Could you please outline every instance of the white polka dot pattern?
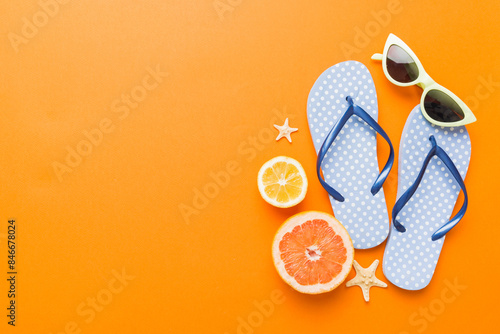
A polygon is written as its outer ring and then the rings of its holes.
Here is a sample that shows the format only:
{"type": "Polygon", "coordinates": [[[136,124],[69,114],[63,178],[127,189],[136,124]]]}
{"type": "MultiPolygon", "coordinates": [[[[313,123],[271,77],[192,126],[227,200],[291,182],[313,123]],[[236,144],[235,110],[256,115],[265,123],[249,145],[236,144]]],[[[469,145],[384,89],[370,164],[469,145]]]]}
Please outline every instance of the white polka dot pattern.
{"type": "MultiPolygon", "coordinates": [[[[379,173],[377,158],[377,151],[376,132],[362,120],[354,115],[347,122],[326,154],[322,166],[323,175],[326,181],[344,196],[345,202],[338,202],[330,196],[330,200],[336,217],[347,229],[353,241],[354,247],[358,249],[365,249],[374,247],[382,243],[386,238],[389,232],[389,221],[383,188],[373,197],[370,190],[379,173]]],[[[309,127],[315,148],[318,153],[327,134],[348,108],[346,98],[349,94],[355,103],[361,107],[376,120],[378,119],[378,108],[375,87],[370,73],[364,65],[355,61],[347,61],[335,65],[323,72],[313,86],[309,94],[307,110],[309,127]]]]}
{"type": "MultiPolygon", "coordinates": [[[[402,233],[397,231],[392,224],[383,259],[383,266],[384,276],[397,286],[409,290],[420,290],[428,285],[434,273],[445,237],[433,242],[431,237],[434,232],[448,221],[452,213],[460,191],[460,187],[447,168],[438,157],[434,156],[428,165],[426,171],[418,188],[412,197],[398,215],[398,221],[406,228],[406,232],[402,233]]],[[[401,196],[415,180],[422,167],[423,161],[431,149],[430,136],[434,134],[437,144],[449,155],[464,179],[466,174],[470,160],[471,148],[469,135],[464,126],[458,127],[439,127],[428,122],[423,116],[418,105],[410,114],[404,128],[400,144],[398,185],[397,198],[401,196]]]]}

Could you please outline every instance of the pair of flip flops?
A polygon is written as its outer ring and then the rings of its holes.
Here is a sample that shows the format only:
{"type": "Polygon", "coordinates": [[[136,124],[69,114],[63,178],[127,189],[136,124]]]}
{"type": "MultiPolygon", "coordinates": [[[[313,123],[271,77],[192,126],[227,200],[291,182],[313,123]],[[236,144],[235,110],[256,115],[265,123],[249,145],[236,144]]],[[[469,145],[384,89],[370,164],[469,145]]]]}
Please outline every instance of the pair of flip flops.
{"type": "Polygon", "coordinates": [[[457,224],[464,215],[467,205],[467,193],[463,182],[469,165],[471,149],[469,135],[464,126],[450,128],[440,127],[427,122],[418,105],[412,110],[405,125],[400,143],[397,200],[392,212],[392,224],[388,224],[389,216],[382,186],[392,167],[394,152],[390,139],[378,123],[378,107],[376,91],[371,75],[364,65],[355,61],[347,61],[335,65],[323,72],[313,86],[308,98],[307,113],[311,135],[318,155],[317,171],[320,182],[328,193],[336,218],[340,220],[349,232],[355,248],[364,249],[378,246],[388,237],[383,260],[383,270],[386,277],[395,285],[408,290],[419,290],[428,285],[435,270],[446,233],[457,224]],[[390,153],[383,169],[379,171],[377,156],[377,132],[390,146],[390,153]],[[464,193],[465,199],[461,210],[450,220],[451,215],[461,189],[464,193]]]}

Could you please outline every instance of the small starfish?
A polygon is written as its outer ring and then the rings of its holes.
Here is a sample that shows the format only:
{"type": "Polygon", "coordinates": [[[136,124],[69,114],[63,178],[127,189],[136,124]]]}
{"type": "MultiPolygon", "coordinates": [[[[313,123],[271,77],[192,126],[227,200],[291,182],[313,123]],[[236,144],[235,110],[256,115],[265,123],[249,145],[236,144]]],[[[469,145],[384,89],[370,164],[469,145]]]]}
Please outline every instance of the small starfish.
{"type": "Polygon", "coordinates": [[[296,131],[298,131],[298,128],[291,128],[288,123],[288,119],[287,117],[283,126],[275,125],[274,126],[279,132],[278,137],[277,135],[276,141],[284,137],[288,139],[289,142],[293,142],[292,141],[290,134],[296,131]]]}
{"type": "Polygon", "coordinates": [[[365,301],[368,302],[369,300],[369,291],[372,286],[383,287],[383,288],[388,287],[386,283],[378,279],[375,275],[376,269],[380,261],[377,258],[368,268],[364,268],[359,265],[355,259],[353,265],[356,272],[356,276],[352,279],[346,283],[346,287],[350,287],[356,285],[360,286],[362,290],[365,301]]]}

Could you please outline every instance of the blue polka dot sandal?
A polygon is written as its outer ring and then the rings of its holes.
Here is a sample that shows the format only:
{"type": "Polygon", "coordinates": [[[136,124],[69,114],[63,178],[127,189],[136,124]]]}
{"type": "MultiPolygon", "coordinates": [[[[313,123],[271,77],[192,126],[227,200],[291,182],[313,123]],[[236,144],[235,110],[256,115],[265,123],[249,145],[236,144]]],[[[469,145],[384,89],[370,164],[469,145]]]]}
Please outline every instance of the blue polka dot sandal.
{"type": "Polygon", "coordinates": [[[310,131],[317,154],[317,172],[320,183],[329,194],[335,217],[347,228],[356,249],[365,249],[374,247],[380,244],[386,239],[389,232],[389,218],[384,193],[382,186],[392,167],[394,156],[393,148],[388,136],[377,122],[378,116],[378,107],[375,87],[370,73],[364,65],[355,61],[346,61],[333,66],[322,73],[313,86],[308,97],[307,112],[310,131]],[[389,143],[390,149],[389,159],[380,174],[377,157],[377,132],[389,143]]]}
{"type": "Polygon", "coordinates": [[[425,119],[418,105],[410,114],[404,128],[400,144],[397,200],[392,212],[393,223],[385,250],[383,261],[383,270],[385,277],[398,287],[409,290],[418,290],[427,286],[430,282],[437,264],[446,234],[461,220],[466,211],[468,199],[466,190],[463,180],[467,172],[471,151],[470,137],[464,126],[454,127],[441,127],[432,124],[425,119]],[[459,212],[450,219],[460,191],[464,192],[464,202],[459,212]]]}

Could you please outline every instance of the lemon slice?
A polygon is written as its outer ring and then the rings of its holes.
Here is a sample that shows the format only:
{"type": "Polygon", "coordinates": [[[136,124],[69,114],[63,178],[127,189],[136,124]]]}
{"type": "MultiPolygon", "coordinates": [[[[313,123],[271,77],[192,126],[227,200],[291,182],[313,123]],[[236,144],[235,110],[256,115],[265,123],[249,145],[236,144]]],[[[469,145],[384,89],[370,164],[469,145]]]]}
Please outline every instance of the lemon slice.
{"type": "Polygon", "coordinates": [[[307,191],[308,181],[304,170],[299,162],[292,158],[284,156],[278,156],[266,162],[261,168],[258,174],[258,186],[260,193],[264,200],[274,206],[282,208],[286,208],[294,206],[301,202],[305,197],[307,191]]]}

